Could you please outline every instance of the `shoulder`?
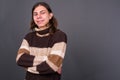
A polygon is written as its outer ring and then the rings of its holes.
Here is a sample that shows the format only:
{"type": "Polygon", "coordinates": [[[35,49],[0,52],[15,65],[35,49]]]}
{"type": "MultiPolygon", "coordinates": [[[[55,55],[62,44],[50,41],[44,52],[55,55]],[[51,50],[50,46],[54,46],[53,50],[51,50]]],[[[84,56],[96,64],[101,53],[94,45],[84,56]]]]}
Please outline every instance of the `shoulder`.
{"type": "Polygon", "coordinates": [[[31,39],[34,35],[35,37],[35,32],[33,31],[34,32],[30,32],[25,35],[24,39],[28,40],[31,39]]]}
{"type": "Polygon", "coordinates": [[[59,29],[54,33],[55,38],[56,37],[59,37],[57,36],[62,37],[67,37],[66,33],[62,31],[59,29]]]}
{"type": "Polygon", "coordinates": [[[56,31],[53,35],[53,39],[56,41],[61,42],[62,41],[67,42],[67,37],[66,33],[62,31],[60,29],[56,31]]]}

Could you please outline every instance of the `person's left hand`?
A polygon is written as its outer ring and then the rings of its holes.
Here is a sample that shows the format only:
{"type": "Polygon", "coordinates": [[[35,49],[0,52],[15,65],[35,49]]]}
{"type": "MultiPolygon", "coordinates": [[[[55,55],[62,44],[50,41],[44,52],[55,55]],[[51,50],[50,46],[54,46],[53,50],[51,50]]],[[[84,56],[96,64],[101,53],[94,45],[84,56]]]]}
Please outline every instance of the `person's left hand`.
{"type": "Polygon", "coordinates": [[[62,73],[62,68],[59,68],[57,72],[60,74],[62,73]]]}

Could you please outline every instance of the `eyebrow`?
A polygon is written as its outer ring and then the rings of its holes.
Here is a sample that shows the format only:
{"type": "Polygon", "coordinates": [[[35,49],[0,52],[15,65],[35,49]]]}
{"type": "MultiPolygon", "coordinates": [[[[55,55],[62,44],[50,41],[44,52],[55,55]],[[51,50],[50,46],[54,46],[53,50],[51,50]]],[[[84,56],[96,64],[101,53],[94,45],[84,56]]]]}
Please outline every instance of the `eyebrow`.
{"type": "MultiPolygon", "coordinates": [[[[45,10],[40,10],[42,11],[38,11],[40,12],[47,11],[45,10]]],[[[35,11],[34,12],[35,14],[35,11]]]]}

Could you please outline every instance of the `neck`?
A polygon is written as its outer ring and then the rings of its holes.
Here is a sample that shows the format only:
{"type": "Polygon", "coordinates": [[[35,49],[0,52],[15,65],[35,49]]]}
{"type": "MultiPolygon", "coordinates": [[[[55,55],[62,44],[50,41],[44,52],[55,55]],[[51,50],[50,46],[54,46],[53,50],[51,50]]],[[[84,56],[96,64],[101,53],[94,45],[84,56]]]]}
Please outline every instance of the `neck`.
{"type": "Polygon", "coordinates": [[[44,27],[36,28],[37,32],[38,31],[44,30],[50,27],[45,27],[47,26],[44,27]]]}
{"type": "Polygon", "coordinates": [[[37,29],[44,30],[48,28],[49,27],[45,26],[43,26],[37,29]]]}

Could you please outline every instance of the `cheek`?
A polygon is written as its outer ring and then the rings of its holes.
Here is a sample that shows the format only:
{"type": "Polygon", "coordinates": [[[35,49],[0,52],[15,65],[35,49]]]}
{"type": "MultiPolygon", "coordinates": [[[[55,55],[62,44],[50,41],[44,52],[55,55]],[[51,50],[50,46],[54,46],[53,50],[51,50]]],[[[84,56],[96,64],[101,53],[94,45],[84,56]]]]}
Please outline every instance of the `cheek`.
{"type": "Polygon", "coordinates": [[[49,17],[47,15],[43,15],[42,18],[47,19],[49,17]]]}
{"type": "Polygon", "coordinates": [[[50,18],[49,16],[44,16],[42,17],[46,20],[45,21],[49,22],[50,18]]]}
{"type": "Polygon", "coordinates": [[[36,17],[33,17],[33,20],[36,21],[36,17]]]}

